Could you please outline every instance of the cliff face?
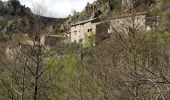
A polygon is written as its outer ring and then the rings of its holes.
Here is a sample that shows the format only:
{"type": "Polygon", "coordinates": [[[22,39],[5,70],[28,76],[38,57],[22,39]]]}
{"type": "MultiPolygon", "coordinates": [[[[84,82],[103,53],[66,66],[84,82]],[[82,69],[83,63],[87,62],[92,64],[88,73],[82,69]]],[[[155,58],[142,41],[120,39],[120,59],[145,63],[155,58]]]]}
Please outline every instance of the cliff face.
{"type": "Polygon", "coordinates": [[[34,35],[41,31],[42,32],[43,30],[43,33],[51,34],[56,31],[57,27],[61,25],[65,20],[65,19],[50,18],[41,16],[34,15],[31,11],[30,8],[24,6],[20,4],[21,3],[17,0],[9,0],[8,2],[4,2],[0,1],[0,37],[10,37],[14,34],[21,33],[23,34],[34,35]],[[50,33],[48,33],[49,31],[50,28],[50,33]]]}
{"type": "Polygon", "coordinates": [[[74,22],[80,21],[82,20],[86,20],[90,18],[99,17],[99,16],[104,17],[106,15],[107,15],[116,9],[119,9],[119,7],[115,5],[117,5],[121,3],[121,0],[98,0],[93,3],[94,4],[87,3],[87,5],[82,12],[78,12],[76,13],[71,17],[70,18],[71,21],[74,22]]]}
{"type": "Polygon", "coordinates": [[[30,15],[28,16],[33,16],[33,14],[30,9],[25,7],[26,6],[21,5],[19,1],[17,0],[10,0],[6,2],[4,2],[0,1],[0,16],[5,17],[17,17],[15,16],[20,17],[25,16],[30,15]]]}
{"type": "Polygon", "coordinates": [[[98,17],[102,20],[109,18],[107,17],[112,17],[117,14],[126,13],[132,13],[132,8],[134,8],[133,10],[136,12],[151,12],[151,15],[156,16],[160,16],[165,17],[167,16],[167,12],[170,11],[166,9],[170,8],[170,0],[97,0],[92,3],[93,4],[87,3],[87,5],[82,12],[74,12],[74,14],[72,16],[70,15],[63,25],[65,30],[69,30],[68,24],[69,26],[70,24],[85,20],[92,18],[98,17]]]}
{"type": "MultiPolygon", "coordinates": [[[[98,0],[96,1],[92,4],[88,3],[84,10],[82,12],[78,12],[73,15],[75,16],[70,17],[71,22],[75,22],[88,19],[91,18],[97,17],[104,18],[104,19],[113,14],[118,13],[130,12],[132,9],[132,2],[133,0],[98,0]]],[[[149,10],[151,5],[155,3],[156,0],[134,0],[134,6],[133,7],[138,11],[145,11],[149,10]]]]}

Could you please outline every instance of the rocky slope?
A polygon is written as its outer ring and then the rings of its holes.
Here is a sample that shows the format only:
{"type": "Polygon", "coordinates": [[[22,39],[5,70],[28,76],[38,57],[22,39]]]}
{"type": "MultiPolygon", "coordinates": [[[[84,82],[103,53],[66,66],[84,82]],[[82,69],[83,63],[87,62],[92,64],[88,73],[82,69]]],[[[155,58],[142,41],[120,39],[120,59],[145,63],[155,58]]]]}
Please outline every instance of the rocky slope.
{"type": "Polygon", "coordinates": [[[3,38],[10,37],[14,34],[20,33],[25,34],[34,35],[32,34],[37,34],[38,32],[43,31],[45,33],[51,34],[55,32],[56,32],[60,31],[60,27],[61,25],[66,19],[48,18],[49,17],[38,16],[33,14],[30,9],[20,4],[21,3],[17,0],[10,0],[7,2],[3,2],[0,0],[0,38],[3,38]],[[51,33],[47,33],[50,31],[51,33]]]}
{"type": "MultiPolygon", "coordinates": [[[[125,12],[127,13],[132,11],[132,0],[97,0],[92,3],[93,4],[87,3],[87,5],[82,12],[77,12],[75,11],[73,15],[68,17],[68,21],[67,19],[62,26],[65,28],[63,29],[69,31],[69,27],[68,25],[72,24],[70,23],[75,23],[81,21],[86,20],[90,18],[100,17],[98,18],[103,19],[108,19],[106,18],[110,17],[115,14],[120,13],[125,13],[125,12]]],[[[158,0],[134,0],[134,4],[133,8],[134,7],[136,11],[150,11],[151,7],[154,9],[156,8],[153,8],[157,5],[157,1],[160,1],[158,0]]]]}
{"type": "Polygon", "coordinates": [[[117,14],[126,13],[130,13],[132,12],[132,8],[134,8],[133,10],[136,12],[149,12],[154,16],[161,16],[167,18],[168,16],[169,19],[170,14],[167,13],[170,11],[170,0],[97,0],[92,3],[93,4],[87,3],[87,5],[82,12],[76,12],[76,10],[72,16],[70,15],[67,19],[62,25],[62,29],[65,31],[69,31],[69,26],[70,24],[85,20],[92,18],[98,17],[103,20],[113,16],[117,14]],[[131,5],[134,4],[133,6],[131,5]]]}
{"type": "MultiPolygon", "coordinates": [[[[132,7],[131,2],[132,4],[132,0],[98,0],[96,1],[92,4],[88,3],[84,10],[82,12],[78,12],[73,15],[75,16],[70,17],[70,20],[74,22],[83,20],[95,17],[99,17],[104,18],[109,17],[107,16],[113,13],[127,12],[131,11],[132,7]]],[[[134,8],[139,11],[144,11],[149,10],[150,6],[156,2],[156,0],[134,0],[134,8]]]]}

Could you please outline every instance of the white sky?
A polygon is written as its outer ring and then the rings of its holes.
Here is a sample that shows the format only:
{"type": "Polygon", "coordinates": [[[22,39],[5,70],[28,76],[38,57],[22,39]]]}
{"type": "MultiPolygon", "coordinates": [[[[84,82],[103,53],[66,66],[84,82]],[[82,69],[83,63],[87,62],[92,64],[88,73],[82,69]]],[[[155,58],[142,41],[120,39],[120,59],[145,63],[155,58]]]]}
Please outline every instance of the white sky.
{"type": "MultiPolygon", "coordinates": [[[[87,2],[93,3],[92,2],[96,0],[19,0],[21,3],[22,4],[26,6],[27,7],[33,8],[32,7],[33,2],[35,2],[41,5],[47,9],[48,11],[46,15],[48,16],[61,17],[67,17],[73,10],[74,9],[79,12],[82,11],[87,4],[87,2]]],[[[5,1],[7,0],[3,0],[1,1],[5,1]]]]}

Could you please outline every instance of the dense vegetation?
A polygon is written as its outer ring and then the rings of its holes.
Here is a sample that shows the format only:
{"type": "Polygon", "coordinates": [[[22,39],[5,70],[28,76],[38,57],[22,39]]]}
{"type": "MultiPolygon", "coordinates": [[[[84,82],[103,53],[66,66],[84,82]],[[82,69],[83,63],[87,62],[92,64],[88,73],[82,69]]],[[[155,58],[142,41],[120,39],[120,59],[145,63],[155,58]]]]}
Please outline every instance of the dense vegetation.
{"type": "MultiPolygon", "coordinates": [[[[118,32],[111,34],[111,37],[105,40],[94,48],[90,42],[88,47],[84,47],[80,44],[60,44],[56,43],[55,47],[47,48],[45,47],[39,42],[32,46],[23,46],[23,48],[17,47],[13,49],[13,53],[8,56],[3,50],[3,48],[0,49],[0,99],[3,100],[69,100],[170,100],[170,30],[170,16],[168,12],[170,8],[168,4],[169,0],[163,0],[160,9],[154,9],[154,15],[160,14],[162,17],[161,24],[155,30],[147,31],[137,30],[133,31],[129,31],[130,36],[126,36],[118,32]]],[[[22,39],[17,35],[8,41],[15,46],[22,39]]],[[[38,36],[40,36],[41,30],[39,26],[36,32],[38,36]]],[[[4,34],[0,32],[0,36],[4,37],[4,34]]],[[[147,2],[149,0],[143,0],[147,2]]]]}

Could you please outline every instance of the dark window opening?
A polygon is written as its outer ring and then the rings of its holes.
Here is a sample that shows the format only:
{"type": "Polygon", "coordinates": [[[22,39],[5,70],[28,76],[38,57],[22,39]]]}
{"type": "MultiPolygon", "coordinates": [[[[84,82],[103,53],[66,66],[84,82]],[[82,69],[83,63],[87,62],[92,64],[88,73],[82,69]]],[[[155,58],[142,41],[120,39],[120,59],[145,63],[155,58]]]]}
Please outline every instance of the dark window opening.
{"type": "Polygon", "coordinates": [[[88,29],[88,32],[92,32],[92,29],[88,29]]]}

